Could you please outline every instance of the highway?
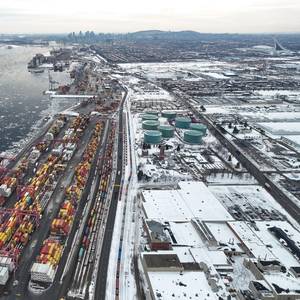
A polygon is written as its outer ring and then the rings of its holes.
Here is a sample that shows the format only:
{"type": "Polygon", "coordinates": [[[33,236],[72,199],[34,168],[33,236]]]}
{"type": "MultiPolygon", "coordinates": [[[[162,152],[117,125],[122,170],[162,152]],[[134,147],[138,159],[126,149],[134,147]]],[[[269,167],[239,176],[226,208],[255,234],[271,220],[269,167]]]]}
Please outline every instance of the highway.
{"type": "Polygon", "coordinates": [[[94,299],[99,300],[105,300],[106,290],[107,273],[111,246],[116,213],[121,187],[123,163],[123,121],[124,117],[123,112],[123,108],[125,100],[127,96],[128,91],[126,90],[121,103],[119,111],[118,128],[118,148],[116,174],[112,196],[110,205],[108,215],[103,241],[103,242],[99,264],[98,274],[95,287],[95,295],[94,299]]]}

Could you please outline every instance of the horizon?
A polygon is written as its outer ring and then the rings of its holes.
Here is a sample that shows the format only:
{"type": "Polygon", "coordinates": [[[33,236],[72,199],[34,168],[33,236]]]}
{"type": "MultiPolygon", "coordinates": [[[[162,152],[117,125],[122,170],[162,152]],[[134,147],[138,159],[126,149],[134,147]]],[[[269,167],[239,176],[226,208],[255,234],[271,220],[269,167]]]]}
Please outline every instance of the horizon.
{"type": "Polygon", "coordinates": [[[298,17],[300,12],[300,3],[296,0],[246,0],[242,1],[234,0],[223,1],[219,0],[213,0],[209,2],[202,0],[190,0],[188,4],[177,0],[166,0],[162,3],[158,0],[153,0],[149,3],[142,3],[137,0],[130,0],[125,3],[119,0],[99,4],[98,0],[87,0],[83,2],[76,0],[72,1],[68,0],[63,2],[58,0],[53,0],[48,2],[35,0],[15,0],[0,4],[0,26],[3,34],[48,34],[53,33],[58,34],[72,32],[92,30],[96,32],[113,33],[124,33],[148,30],[148,28],[159,28],[164,31],[178,31],[191,30],[204,33],[239,33],[243,34],[256,33],[272,33],[276,32],[289,33],[299,32],[300,22],[298,17]]]}
{"type": "Polygon", "coordinates": [[[208,35],[289,35],[300,34],[300,29],[299,31],[291,32],[271,32],[273,31],[267,32],[241,32],[243,33],[237,32],[204,32],[193,30],[188,29],[178,30],[171,30],[153,29],[149,29],[133,31],[124,32],[118,31],[111,32],[109,31],[103,32],[105,31],[96,31],[92,29],[88,29],[86,30],[73,31],[65,32],[14,32],[16,33],[10,32],[0,32],[0,35],[4,36],[7,35],[23,36],[46,35],[67,35],[74,32],[77,34],[81,31],[82,31],[83,35],[86,32],[93,32],[96,34],[113,34],[120,35],[131,34],[135,33],[156,31],[159,32],[170,32],[174,33],[187,32],[191,32],[208,35]]]}

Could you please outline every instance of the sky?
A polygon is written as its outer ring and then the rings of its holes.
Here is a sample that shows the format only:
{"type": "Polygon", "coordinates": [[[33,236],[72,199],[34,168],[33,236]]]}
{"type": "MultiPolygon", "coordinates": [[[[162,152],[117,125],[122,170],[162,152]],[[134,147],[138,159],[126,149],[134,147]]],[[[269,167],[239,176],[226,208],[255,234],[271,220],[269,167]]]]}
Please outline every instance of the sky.
{"type": "Polygon", "coordinates": [[[0,0],[0,33],[63,33],[92,30],[96,32],[128,32],[153,29],[168,30],[193,30],[201,32],[237,33],[300,32],[300,0],[176,0],[80,0],[0,0]]]}

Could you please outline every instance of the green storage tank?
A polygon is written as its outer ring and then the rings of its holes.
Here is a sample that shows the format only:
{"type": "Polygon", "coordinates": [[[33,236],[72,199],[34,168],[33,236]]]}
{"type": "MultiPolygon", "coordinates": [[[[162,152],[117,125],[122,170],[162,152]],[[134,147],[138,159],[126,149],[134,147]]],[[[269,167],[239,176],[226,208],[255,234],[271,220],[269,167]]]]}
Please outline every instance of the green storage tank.
{"type": "Polygon", "coordinates": [[[185,129],[189,129],[191,123],[191,119],[188,117],[177,117],[175,120],[175,126],[178,128],[185,129]]]}
{"type": "Polygon", "coordinates": [[[162,111],[162,117],[169,119],[167,120],[175,119],[177,114],[175,113],[177,112],[169,111],[162,111]]]}
{"type": "Polygon", "coordinates": [[[159,121],[151,120],[145,120],[147,121],[143,121],[142,124],[142,128],[146,130],[157,130],[160,124],[159,121]]]}
{"type": "Polygon", "coordinates": [[[159,144],[161,141],[162,137],[162,133],[160,131],[156,130],[149,130],[144,133],[144,143],[149,144],[159,144]]]}
{"type": "Polygon", "coordinates": [[[201,144],[202,142],[203,133],[200,131],[193,130],[189,130],[184,132],[184,140],[186,143],[195,144],[201,144]]]}
{"type": "Polygon", "coordinates": [[[206,135],[207,130],[207,126],[201,123],[193,123],[191,124],[190,125],[190,129],[193,130],[199,131],[203,133],[203,135],[206,135]]]}
{"type": "Polygon", "coordinates": [[[162,137],[165,138],[170,138],[174,137],[174,133],[175,129],[173,126],[167,125],[163,125],[159,126],[159,129],[162,134],[162,137]]]}
{"type": "Polygon", "coordinates": [[[143,114],[142,116],[142,120],[144,121],[149,120],[153,120],[157,121],[158,120],[158,116],[154,115],[147,114],[143,114]]]}
{"type": "Polygon", "coordinates": [[[147,110],[145,113],[145,114],[154,115],[158,116],[158,111],[151,110],[147,110]]]}

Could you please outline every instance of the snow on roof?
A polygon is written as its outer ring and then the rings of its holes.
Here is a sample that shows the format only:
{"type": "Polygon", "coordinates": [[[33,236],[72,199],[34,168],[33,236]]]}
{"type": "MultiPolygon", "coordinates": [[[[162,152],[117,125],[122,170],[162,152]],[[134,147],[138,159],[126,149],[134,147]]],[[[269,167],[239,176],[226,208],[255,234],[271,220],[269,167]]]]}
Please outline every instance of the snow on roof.
{"type": "Polygon", "coordinates": [[[173,245],[177,245],[183,246],[181,245],[192,246],[203,246],[203,242],[200,237],[194,226],[189,222],[182,223],[178,223],[170,222],[170,228],[176,241],[176,244],[174,242],[173,245]]]}
{"type": "Polygon", "coordinates": [[[262,127],[267,131],[273,134],[284,135],[292,134],[296,135],[300,134],[300,122],[263,122],[261,123],[257,123],[258,125],[262,127]]]}
{"type": "Polygon", "coordinates": [[[184,299],[218,300],[218,297],[211,289],[206,279],[204,272],[184,272],[180,273],[174,272],[149,272],[148,274],[150,282],[156,300],[184,299]]]}
{"type": "Polygon", "coordinates": [[[232,230],[228,225],[227,223],[223,222],[205,222],[206,225],[212,234],[219,244],[228,245],[228,247],[233,248],[240,252],[245,252],[239,247],[240,241],[238,237],[232,230]]]}
{"type": "Polygon", "coordinates": [[[278,260],[287,267],[296,266],[300,266],[299,262],[296,259],[289,251],[285,246],[280,243],[276,238],[268,229],[274,226],[278,227],[285,231],[286,233],[291,235],[291,237],[296,243],[300,243],[300,232],[293,228],[288,222],[284,221],[258,221],[254,224],[256,225],[256,230],[245,222],[231,222],[229,223],[231,227],[236,233],[256,258],[267,260],[278,260]]]}
{"type": "Polygon", "coordinates": [[[225,221],[234,220],[222,205],[208,189],[206,185],[202,182],[180,182],[179,184],[180,190],[146,190],[142,192],[145,201],[143,204],[145,212],[147,218],[154,219],[163,219],[176,222],[189,221],[193,218],[199,218],[200,220],[211,221],[209,220],[221,221],[221,220],[225,221]]]}
{"type": "Polygon", "coordinates": [[[300,232],[295,229],[291,224],[286,221],[272,221],[268,222],[256,222],[256,226],[260,230],[256,232],[268,247],[281,263],[287,267],[298,266],[300,267],[300,263],[290,252],[285,246],[280,243],[277,239],[268,229],[269,228],[275,226],[284,230],[291,239],[299,246],[300,244],[300,232]]]}
{"type": "Polygon", "coordinates": [[[202,182],[191,181],[187,182],[179,182],[179,186],[180,188],[179,193],[193,213],[195,217],[205,221],[214,220],[212,221],[221,220],[233,220],[232,216],[230,215],[224,207],[217,199],[209,190],[207,186],[202,182]]]}
{"type": "Polygon", "coordinates": [[[207,251],[207,249],[203,248],[191,248],[190,251],[195,261],[199,263],[204,262],[209,266],[214,265],[215,267],[220,266],[225,266],[230,265],[228,262],[227,258],[223,251],[207,251]]]}
{"type": "Polygon", "coordinates": [[[254,229],[249,226],[248,226],[246,222],[230,222],[230,226],[239,237],[256,258],[258,258],[270,260],[274,260],[276,259],[275,255],[271,252],[261,239],[256,234],[254,229]]]}
{"type": "Polygon", "coordinates": [[[165,219],[171,221],[189,221],[193,217],[192,213],[187,206],[176,190],[146,190],[142,192],[145,201],[143,205],[147,218],[154,219],[165,219]]]}
{"type": "MultiPolygon", "coordinates": [[[[283,289],[288,290],[289,290],[289,293],[296,293],[293,291],[298,291],[297,294],[300,294],[299,292],[300,290],[300,281],[296,279],[291,277],[287,277],[286,274],[282,273],[275,273],[271,274],[268,274],[264,275],[264,279],[271,285],[275,284],[276,285],[283,289]]],[[[282,294],[286,294],[285,290],[280,293],[282,294]]]]}
{"type": "Polygon", "coordinates": [[[240,114],[244,116],[251,117],[249,118],[257,119],[261,118],[265,120],[276,121],[299,121],[300,119],[300,112],[273,112],[269,113],[265,112],[244,112],[246,113],[241,112],[240,114]]]}
{"type": "Polygon", "coordinates": [[[177,255],[179,259],[180,263],[195,263],[195,261],[192,255],[190,249],[192,248],[188,247],[173,247],[172,251],[177,254],[177,255]]]}
{"type": "Polygon", "coordinates": [[[239,205],[239,206],[244,208],[250,205],[253,207],[261,207],[270,211],[274,209],[283,213],[282,208],[275,200],[265,189],[258,185],[215,185],[217,186],[210,185],[209,189],[220,201],[225,207],[231,207],[235,205],[239,205]]]}

